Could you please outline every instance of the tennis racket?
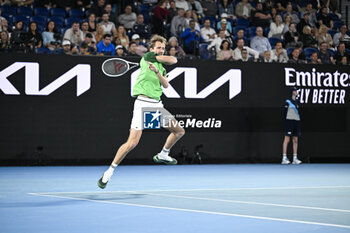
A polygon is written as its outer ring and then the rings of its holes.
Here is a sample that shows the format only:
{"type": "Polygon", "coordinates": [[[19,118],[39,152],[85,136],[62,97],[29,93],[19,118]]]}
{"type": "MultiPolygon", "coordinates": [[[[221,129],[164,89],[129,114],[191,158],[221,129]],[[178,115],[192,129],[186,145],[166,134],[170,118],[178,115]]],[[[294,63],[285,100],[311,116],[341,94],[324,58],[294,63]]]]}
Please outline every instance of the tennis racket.
{"type": "Polygon", "coordinates": [[[110,77],[118,77],[123,75],[131,69],[135,67],[139,66],[139,63],[130,62],[126,60],[119,58],[110,58],[103,62],[102,66],[102,70],[104,74],[110,77]]]}

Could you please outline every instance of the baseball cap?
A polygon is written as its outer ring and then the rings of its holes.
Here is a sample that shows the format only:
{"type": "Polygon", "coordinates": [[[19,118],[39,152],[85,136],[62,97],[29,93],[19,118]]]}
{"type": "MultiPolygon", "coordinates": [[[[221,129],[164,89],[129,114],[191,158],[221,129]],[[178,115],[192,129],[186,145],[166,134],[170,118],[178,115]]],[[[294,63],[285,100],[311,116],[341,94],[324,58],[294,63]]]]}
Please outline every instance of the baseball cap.
{"type": "Polygon", "coordinates": [[[221,16],[221,18],[227,18],[229,16],[225,13],[222,13],[221,16]]]}
{"type": "Polygon", "coordinates": [[[123,49],[123,46],[121,45],[117,45],[119,46],[116,46],[115,50],[116,48],[116,50],[119,49],[123,49]]]}
{"type": "Polygon", "coordinates": [[[227,20],[226,19],[222,19],[221,22],[221,23],[226,24],[227,24],[227,20]]]}
{"type": "Polygon", "coordinates": [[[138,34],[134,34],[132,37],[132,40],[140,39],[140,36],[138,34]]]}
{"type": "Polygon", "coordinates": [[[65,40],[62,42],[62,46],[68,45],[72,45],[71,44],[69,40],[65,40]]]}

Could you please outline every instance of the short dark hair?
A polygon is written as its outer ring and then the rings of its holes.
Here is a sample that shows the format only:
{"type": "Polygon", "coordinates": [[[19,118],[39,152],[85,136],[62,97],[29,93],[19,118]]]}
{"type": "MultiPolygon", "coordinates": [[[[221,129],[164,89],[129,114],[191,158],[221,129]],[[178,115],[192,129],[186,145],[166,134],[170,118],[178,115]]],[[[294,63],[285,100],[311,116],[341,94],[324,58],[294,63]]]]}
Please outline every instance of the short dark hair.
{"type": "Polygon", "coordinates": [[[85,37],[92,38],[93,38],[92,34],[90,32],[86,34],[85,37]]]}
{"type": "Polygon", "coordinates": [[[107,33],[107,35],[106,33],[103,37],[104,40],[106,37],[112,37],[112,35],[107,33]]]}

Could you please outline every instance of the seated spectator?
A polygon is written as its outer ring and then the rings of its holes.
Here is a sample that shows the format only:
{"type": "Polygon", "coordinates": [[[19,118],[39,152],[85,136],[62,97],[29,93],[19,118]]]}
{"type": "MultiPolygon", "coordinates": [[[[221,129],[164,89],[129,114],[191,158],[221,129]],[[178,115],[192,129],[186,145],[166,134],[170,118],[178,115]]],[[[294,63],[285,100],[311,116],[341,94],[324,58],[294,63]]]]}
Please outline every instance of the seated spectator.
{"type": "Polygon", "coordinates": [[[177,57],[182,58],[183,58],[187,55],[186,54],[183,49],[179,46],[178,41],[176,37],[173,37],[169,38],[168,42],[168,46],[170,47],[174,47],[176,50],[177,57]]]}
{"type": "Polygon", "coordinates": [[[218,9],[216,2],[213,0],[202,0],[201,3],[202,8],[203,10],[204,16],[215,18],[216,18],[216,16],[218,9]]]}
{"type": "Polygon", "coordinates": [[[228,23],[226,19],[222,19],[220,22],[220,30],[223,30],[225,33],[226,37],[227,37],[231,36],[231,32],[228,30],[227,26],[228,24],[226,23],[228,23]]]}
{"type": "Polygon", "coordinates": [[[174,36],[179,37],[185,29],[186,27],[187,29],[188,25],[185,19],[184,14],[185,13],[184,9],[180,8],[179,10],[178,8],[178,15],[173,18],[171,22],[171,35],[174,36]]]}
{"type": "Polygon", "coordinates": [[[199,43],[203,42],[203,38],[200,36],[200,32],[199,31],[195,29],[195,22],[196,21],[192,20],[190,22],[190,27],[186,29],[185,30],[181,35],[181,36],[184,40],[184,42],[185,52],[191,54],[195,55],[199,55],[199,43]]]}
{"type": "Polygon", "coordinates": [[[111,42],[112,35],[108,34],[106,34],[103,36],[103,40],[98,43],[96,47],[97,47],[97,53],[104,55],[115,55],[115,47],[111,42]]]}
{"type": "Polygon", "coordinates": [[[10,48],[10,40],[9,35],[7,31],[1,31],[0,42],[0,53],[4,53],[9,52],[10,48]]]}
{"type": "Polygon", "coordinates": [[[248,46],[244,46],[244,40],[242,39],[238,39],[237,43],[237,47],[236,48],[234,51],[235,56],[234,57],[235,60],[239,60],[242,59],[242,49],[248,50],[247,51],[247,59],[251,58],[255,60],[253,61],[257,61],[259,57],[259,52],[254,50],[254,49],[249,48],[248,46]]]}
{"type": "Polygon", "coordinates": [[[136,52],[137,45],[136,42],[132,41],[133,42],[130,42],[128,50],[128,56],[140,58],[140,57],[136,52]]]}
{"type": "Polygon", "coordinates": [[[107,34],[116,35],[116,28],[114,23],[110,21],[109,20],[109,16],[107,12],[103,12],[102,17],[102,21],[98,24],[101,26],[102,26],[104,33],[107,34]]]}
{"type": "Polygon", "coordinates": [[[276,0],[278,1],[274,1],[276,6],[276,8],[278,12],[282,12],[286,11],[287,7],[287,5],[288,5],[290,1],[286,0],[288,1],[282,0],[276,0]]]}
{"type": "Polygon", "coordinates": [[[26,33],[24,30],[23,23],[24,22],[20,20],[15,23],[15,27],[12,32],[11,35],[10,42],[11,40],[11,46],[14,51],[24,49],[24,45],[26,41],[26,33]]]}
{"type": "Polygon", "coordinates": [[[309,13],[304,13],[303,17],[300,21],[296,26],[296,28],[297,32],[301,35],[303,34],[303,30],[305,26],[309,26],[311,31],[311,25],[309,23],[309,13]]]}
{"type": "Polygon", "coordinates": [[[229,42],[227,40],[223,40],[221,45],[220,47],[220,51],[217,53],[216,60],[226,61],[235,59],[234,58],[234,53],[229,42]]]}
{"type": "Polygon", "coordinates": [[[189,25],[191,20],[194,20],[195,22],[195,29],[199,31],[200,31],[200,24],[199,26],[197,15],[194,17],[192,15],[192,11],[188,10],[185,13],[185,19],[187,24],[189,25]]]}
{"type": "Polygon", "coordinates": [[[125,8],[125,13],[120,15],[118,19],[120,24],[124,25],[125,29],[128,30],[132,30],[132,28],[134,24],[135,23],[137,18],[136,13],[132,12],[132,7],[129,5],[128,4],[125,8]]]}
{"type": "Polygon", "coordinates": [[[98,1],[94,1],[94,3],[91,7],[90,12],[94,14],[96,16],[96,20],[99,20],[101,18],[104,11],[105,3],[106,5],[106,0],[96,0],[98,1]]]}
{"type": "Polygon", "coordinates": [[[72,47],[71,44],[71,42],[67,40],[63,40],[62,44],[62,48],[59,49],[58,52],[60,54],[70,55],[78,53],[78,51],[76,47],[72,47]]]}
{"type": "Polygon", "coordinates": [[[275,38],[282,39],[283,33],[284,35],[283,31],[285,26],[282,21],[282,19],[280,15],[276,15],[274,19],[274,22],[271,22],[270,26],[270,30],[268,34],[268,38],[275,38]]]}
{"type": "Polygon", "coordinates": [[[309,59],[308,64],[322,64],[322,61],[318,58],[318,54],[317,52],[313,52],[310,57],[310,61],[309,59]]]}
{"type": "Polygon", "coordinates": [[[123,25],[119,25],[117,28],[117,33],[115,37],[119,39],[121,44],[124,48],[128,49],[129,43],[129,38],[126,33],[126,31],[123,25]]]}
{"type": "Polygon", "coordinates": [[[170,8],[169,6],[168,10],[170,14],[168,18],[167,16],[167,23],[171,23],[171,20],[177,15],[178,9],[177,10],[175,2],[174,0],[170,0],[170,4],[169,2],[170,8]]]}
{"type": "Polygon", "coordinates": [[[222,42],[226,37],[225,32],[226,31],[220,30],[218,36],[219,37],[217,37],[208,45],[207,49],[210,50],[214,49],[216,52],[217,54],[220,50],[220,47],[222,43],[222,42]]]}
{"type": "Polygon", "coordinates": [[[80,44],[83,40],[84,36],[82,31],[79,28],[79,22],[75,21],[74,23],[73,21],[71,28],[67,29],[64,35],[63,39],[66,40],[70,41],[73,45],[71,46],[74,47],[76,45],[80,44]]]}
{"type": "Polygon", "coordinates": [[[185,13],[188,9],[189,11],[189,7],[188,4],[186,0],[175,0],[175,4],[178,9],[180,8],[184,9],[185,13]]]}
{"type": "Polygon", "coordinates": [[[202,37],[204,41],[204,42],[208,43],[212,42],[217,36],[216,33],[214,29],[210,27],[210,21],[209,19],[205,19],[203,25],[204,23],[204,27],[201,28],[200,32],[202,37]]]}
{"type": "Polygon", "coordinates": [[[262,27],[264,28],[269,27],[270,23],[271,15],[267,13],[267,12],[263,10],[263,6],[261,2],[258,2],[256,5],[256,9],[252,11],[252,25],[258,27],[262,27]]]}
{"type": "Polygon", "coordinates": [[[247,38],[246,38],[244,33],[246,32],[242,29],[240,29],[237,31],[237,35],[234,38],[232,44],[232,49],[235,49],[236,47],[236,46],[238,39],[243,39],[244,41],[244,46],[248,46],[249,45],[248,42],[247,38]]]}
{"type": "Polygon", "coordinates": [[[151,33],[151,29],[150,25],[144,23],[144,18],[143,14],[138,14],[137,17],[137,22],[134,24],[133,29],[133,34],[138,34],[140,38],[148,41],[150,38],[152,31],[151,33]]]}
{"type": "Polygon", "coordinates": [[[290,59],[289,58],[288,63],[301,64],[305,64],[306,62],[305,60],[299,59],[299,57],[300,53],[299,48],[294,48],[291,55],[292,55],[290,59]]]}
{"type": "Polygon", "coordinates": [[[334,26],[334,25],[333,21],[331,17],[328,13],[328,11],[326,7],[322,7],[320,11],[320,13],[317,19],[318,19],[318,23],[320,26],[325,25],[328,29],[332,29],[334,26]]]}
{"type": "Polygon", "coordinates": [[[29,27],[26,38],[26,46],[30,48],[33,51],[35,51],[35,49],[43,47],[42,46],[43,40],[40,32],[38,31],[37,24],[36,22],[31,22],[29,26],[29,27]]]}
{"type": "Polygon", "coordinates": [[[289,2],[287,5],[286,10],[286,14],[289,14],[290,15],[292,19],[292,23],[296,24],[295,25],[299,23],[300,20],[297,14],[293,11],[292,4],[289,2]]]}
{"type": "Polygon", "coordinates": [[[341,63],[338,64],[342,65],[349,65],[349,59],[345,56],[343,56],[341,60],[341,63]]]}
{"type": "Polygon", "coordinates": [[[88,17],[88,27],[89,27],[88,31],[92,33],[95,33],[97,29],[96,17],[95,14],[91,13],[88,17]]]}
{"type": "Polygon", "coordinates": [[[118,57],[125,57],[126,55],[124,47],[121,45],[117,45],[115,51],[116,49],[116,54],[114,54],[118,57]]]}
{"type": "Polygon", "coordinates": [[[287,63],[288,59],[289,60],[287,52],[283,47],[283,45],[281,41],[278,41],[275,45],[275,50],[274,48],[271,52],[271,59],[275,60],[276,62],[283,63],[287,63]]]}
{"type": "Polygon", "coordinates": [[[96,44],[98,44],[101,40],[102,42],[103,36],[105,34],[102,26],[100,24],[99,26],[98,24],[97,29],[94,35],[95,35],[96,44]]]}
{"type": "MultiPolygon", "coordinates": [[[[53,7],[55,8],[59,8],[62,9],[67,12],[71,10],[73,8],[74,4],[74,0],[56,0],[58,1],[54,1],[53,7]]],[[[13,0],[15,1],[17,0],[13,0]]],[[[73,49],[72,50],[73,52],[73,49]]]]}
{"type": "Polygon", "coordinates": [[[319,45],[324,42],[326,42],[327,45],[329,47],[327,48],[331,48],[333,44],[333,41],[331,36],[328,32],[327,34],[328,29],[325,25],[321,25],[319,29],[319,32],[317,40],[318,40],[319,45]]]}
{"type": "Polygon", "coordinates": [[[336,33],[333,37],[333,45],[335,46],[337,46],[341,43],[339,42],[344,42],[344,43],[349,45],[350,47],[350,36],[346,34],[347,28],[347,26],[346,25],[342,25],[340,29],[340,32],[336,33]]]}
{"type": "Polygon", "coordinates": [[[248,52],[246,48],[242,48],[240,57],[238,60],[238,61],[245,62],[251,62],[255,61],[253,57],[249,56],[248,52]]]}
{"type": "Polygon", "coordinates": [[[289,31],[290,24],[292,23],[292,19],[290,15],[289,14],[285,14],[284,17],[284,27],[283,34],[284,34],[288,31],[289,31]]]}
{"type": "Polygon", "coordinates": [[[349,61],[350,57],[350,53],[349,55],[346,51],[345,44],[344,42],[340,42],[340,44],[338,45],[336,53],[334,55],[334,59],[336,64],[341,64],[342,62],[343,57],[346,57],[346,60],[349,61]]]}
{"type": "MultiPolygon", "coordinates": [[[[0,23],[0,31],[6,31],[10,33],[12,32],[12,30],[10,26],[9,28],[8,22],[6,18],[2,18],[1,22],[0,23]]],[[[22,24],[23,26],[23,23],[21,20],[22,24]]],[[[18,20],[16,23],[17,25],[18,20]]]]}
{"type": "Polygon", "coordinates": [[[320,46],[320,50],[319,51],[318,56],[322,62],[322,64],[335,64],[335,60],[333,59],[332,55],[328,50],[328,46],[326,42],[321,42],[320,46]]]}
{"type": "Polygon", "coordinates": [[[167,3],[167,1],[163,0],[161,0],[155,8],[154,7],[153,13],[154,13],[152,18],[153,24],[153,32],[156,34],[160,35],[165,36],[166,32],[166,24],[170,17],[170,13],[166,7],[167,3]]]}
{"type": "Polygon", "coordinates": [[[93,39],[93,34],[91,33],[87,33],[85,37],[83,42],[81,43],[85,43],[88,47],[87,53],[88,52],[90,54],[96,54],[96,52],[97,50],[95,41],[93,39]]]}
{"type": "Polygon", "coordinates": [[[92,5],[90,0],[76,0],[74,5],[73,6],[74,9],[87,10],[89,10],[90,9],[92,5]]]}
{"type": "Polygon", "coordinates": [[[222,0],[218,5],[218,10],[220,17],[223,13],[227,14],[228,19],[229,18],[234,19],[236,18],[234,10],[234,6],[233,5],[232,0],[222,0]]]}
{"type": "Polygon", "coordinates": [[[79,47],[79,55],[90,55],[92,54],[88,51],[89,49],[89,47],[86,42],[82,42],[80,46],[79,47]]]}
{"type": "Polygon", "coordinates": [[[174,47],[170,47],[168,50],[168,54],[171,56],[178,57],[177,54],[176,48],[174,47]]]}
{"type": "Polygon", "coordinates": [[[290,23],[289,31],[287,31],[284,35],[284,40],[286,44],[286,48],[300,46],[298,47],[302,47],[302,43],[299,41],[299,35],[295,28],[295,24],[293,22],[291,25],[290,23]]]}
{"type": "Polygon", "coordinates": [[[191,12],[193,12],[194,11],[200,18],[203,17],[204,13],[203,14],[203,9],[199,1],[195,0],[188,0],[188,7],[191,12]]]}
{"type": "Polygon", "coordinates": [[[270,51],[265,51],[263,56],[264,57],[260,58],[260,62],[269,63],[275,62],[275,61],[273,58],[272,60],[271,53],[270,51]]]}
{"type": "Polygon", "coordinates": [[[86,36],[88,33],[91,37],[92,35],[92,40],[93,40],[95,44],[96,42],[96,40],[93,33],[90,33],[88,29],[89,28],[88,21],[85,21],[81,23],[81,30],[83,33],[83,39],[84,41],[86,36]]]}
{"type": "Polygon", "coordinates": [[[275,19],[276,16],[279,15],[276,8],[274,7],[272,7],[270,11],[271,19],[275,19]]]}
{"type": "Polygon", "coordinates": [[[221,30],[222,29],[221,25],[225,22],[226,22],[226,29],[231,35],[232,33],[232,27],[231,22],[227,20],[228,16],[226,13],[223,13],[219,16],[221,17],[220,21],[217,22],[217,30],[221,30]]]}
{"type": "Polygon", "coordinates": [[[312,4],[310,3],[309,2],[306,6],[305,11],[304,10],[303,14],[307,13],[309,14],[309,18],[308,22],[310,26],[311,24],[311,28],[313,28],[317,26],[317,23],[316,10],[312,8],[312,4]]]}
{"type": "Polygon", "coordinates": [[[132,39],[132,40],[129,45],[130,47],[131,42],[135,42],[136,43],[136,47],[135,51],[138,56],[143,57],[143,56],[148,50],[145,45],[145,44],[140,41],[140,36],[138,34],[134,34],[131,39],[132,39]]]}
{"type": "Polygon", "coordinates": [[[235,13],[237,17],[239,17],[243,18],[248,19],[250,18],[252,9],[254,9],[248,1],[249,0],[243,0],[236,5],[235,13]]]}
{"type": "Polygon", "coordinates": [[[46,25],[46,29],[45,30],[42,34],[43,42],[43,46],[51,51],[53,51],[57,50],[60,46],[61,37],[56,28],[55,25],[54,21],[50,20],[46,25]]]}
{"type": "Polygon", "coordinates": [[[300,35],[299,41],[303,43],[303,47],[305,48],[309,47],[318,48],[318,44],[317,40],[314,39],[311,33],[311,29],[310,26],[306,25],[303,29],[303,34],[300,35]]]}
{"type": "Polygon", "coordinates": [[[115,25],[119,23],[118,20],[118,19],[115,12],[113,12],[112,7],[113,6],[109,3],[107,3],[104,8],[104,13],[107,13],[108,15],[109,21],[115,24],[115,25]]]}
{"type": "Polygon", "coordinates": [[[272,49],[268,39],[267,38],[263,36],[263,30],[261,27],[257,27],[256,30],[256,36],[251,40],[250,47],[256,51],[258,51],[262,57],[265,51],[271,51],[271,49],[272,49]]]}

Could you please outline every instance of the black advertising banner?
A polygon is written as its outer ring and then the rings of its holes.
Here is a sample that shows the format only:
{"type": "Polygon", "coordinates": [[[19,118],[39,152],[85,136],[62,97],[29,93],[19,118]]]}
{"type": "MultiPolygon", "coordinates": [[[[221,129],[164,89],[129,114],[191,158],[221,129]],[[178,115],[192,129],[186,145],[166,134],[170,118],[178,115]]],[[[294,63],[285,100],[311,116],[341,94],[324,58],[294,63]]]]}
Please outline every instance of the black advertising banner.
{"type": "MultiPolygon", "coordinates": [[[[346,161],[350,160],[349,137],[350,66],[318,65],[302,65],[226,62],[193,60],[179,60],[178,64],[166,67],[170,84],[162,97],[163,104],[186,130],[186,135],[172,148],[172,155],[177,156],[182,151],[187,150],[190,158],[200,148],[204,155],[203,162],[279,162],[281,155],[281,148],[284,132],[283,105],[290,94],[289,87],[297,87],[301,104],[301,119],[300,158],[311,161],[346,161]]],[[[135,67],[121,77],[108,77],[102,71],[101,66],[108,57],[33,55],[9,54],[0,58],[0,89],[1,119],[0,161],[19,162],[29,160],[62,161],[88,163],[110,161],[118,148],[127,138],[131,120],[134,99],[131,95],[132,87],[136,80],[139,70],[135,67]]],[[[151,162],[152,155],[159,152],[167,136],[165,129],[145,129],[140,144],[126,157],[126,163],[151,162]]],[[[138,60],[125,58],[130,61],[138,62],[138,60]]]]}

